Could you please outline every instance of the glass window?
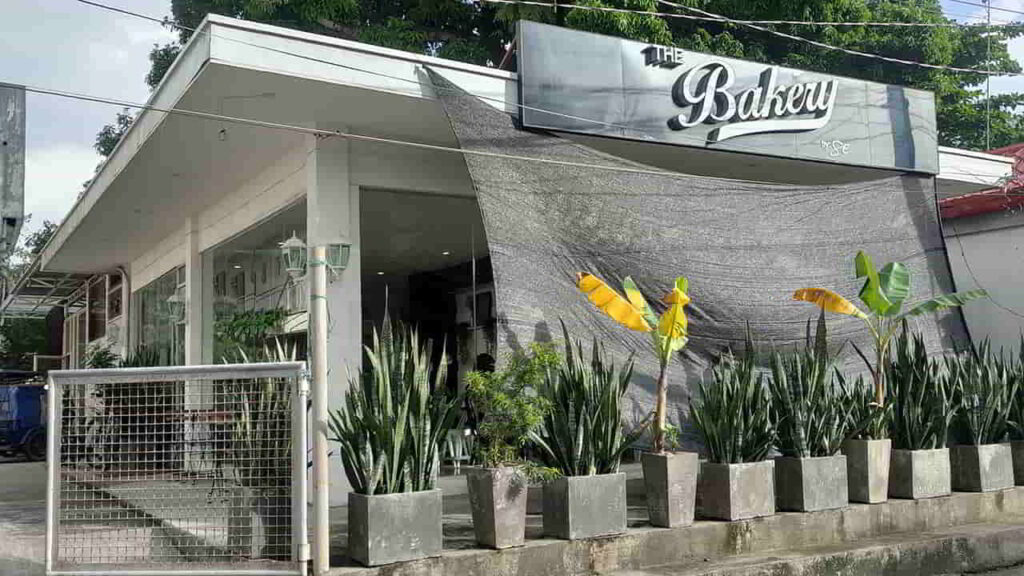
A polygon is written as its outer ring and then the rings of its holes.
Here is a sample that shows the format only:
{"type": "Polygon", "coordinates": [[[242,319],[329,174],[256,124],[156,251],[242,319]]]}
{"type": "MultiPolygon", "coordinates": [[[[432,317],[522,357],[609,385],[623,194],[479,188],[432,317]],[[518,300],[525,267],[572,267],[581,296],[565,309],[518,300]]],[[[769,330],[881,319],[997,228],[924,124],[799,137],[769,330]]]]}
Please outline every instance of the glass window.
{"type": "Polygon", "coordinates": [[[107,313],[107,302],[106,279],[104,275],[98,279],[93,280],[88,289],[88,312],[89,316],[88,327],[88,342],[92,342],[104,337],[106,333],[107,313]]]}
{"type": "Polygon", "coordinates": [[[136,340],[138,345],[152,351],[159,356],[161,365],[184,365],[184,318],[178,317],[171,303],[174,295],[183,289],[184,272],[182,267],[169,272],[137,291],[133,294],[136,340]]]}

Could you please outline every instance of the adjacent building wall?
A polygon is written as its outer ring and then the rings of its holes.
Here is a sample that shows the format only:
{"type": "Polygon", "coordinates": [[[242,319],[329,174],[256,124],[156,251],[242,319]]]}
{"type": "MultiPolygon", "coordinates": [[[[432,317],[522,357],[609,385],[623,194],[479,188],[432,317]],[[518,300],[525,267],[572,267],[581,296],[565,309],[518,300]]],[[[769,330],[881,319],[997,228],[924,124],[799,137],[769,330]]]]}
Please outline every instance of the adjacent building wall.
{"type": "Polygon", "coordinates": [[[1018,210],[1000,212],[965,218],[945,219],[944,226],[950,263],[957,290],[984,288],[989,292],[990,299],[972,302],[964,308],[964,315],[972,337],[977,342],[988,337],[995,349],[1003,348],[1014,353],[1019,351],[1021,335],[1024,330],[1024,276],[1024,213],[1018,210]]]}

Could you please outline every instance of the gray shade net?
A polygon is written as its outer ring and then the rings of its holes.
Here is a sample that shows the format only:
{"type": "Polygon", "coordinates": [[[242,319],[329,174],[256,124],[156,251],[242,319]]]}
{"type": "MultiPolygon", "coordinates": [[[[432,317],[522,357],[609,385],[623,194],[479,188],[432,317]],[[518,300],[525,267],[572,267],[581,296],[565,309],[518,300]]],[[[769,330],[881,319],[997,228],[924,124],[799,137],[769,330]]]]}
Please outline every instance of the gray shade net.
{"type": "MultiPolygon", "coordinates": [[[[817,319],[818,307],[790,299],[796,288],[829,287],[855,302],[861,283],[854,278],[853,255],[862,248],[880,265],[900,260],[912,270],[912,301],[954,290],[936,210],[934,179],[910,174],[854,184],[815,186],[766,184],[675,174],[640,174],[469,154],[463,156],[477,192],[493,266],[499,321],[499,347],[520,350],[533,341],[562,341],[560,319],[575,339],[599,339],[619,362],[636,352],[637,372],[630,395],[628,420],[639,421],[652,409],[657,369],[648,334],[628,331],[597,310],[575,287],[576,272],[592,272],[619,290],[622,277],[631,275],[651,302],[668,292],[676,275],[688,277],[692,302],[688,307],[690,344],[673,360],[669,374],[669,418],[682,423],[686,439],[693,439],[686,417],[690,394],[718,356],[727,349],[743,351],[747,325],[760,350],[787,349],[803,342],[808,320],[817,319]]],[[[524,157],[629,168],[651,169],[550,134],[518,130],[513,119],[430,73],[462,149],[524,157]]],[[[934,354],[960,347],[968,341],[959,312],[947,312],[913,320],[934,354]]],[[[864,365],[849,343],[872,349],[863,322],[853,317],[829,315],[830,342],[842,349],[842,361],[850,372],[863,372],[864,365]]]]}

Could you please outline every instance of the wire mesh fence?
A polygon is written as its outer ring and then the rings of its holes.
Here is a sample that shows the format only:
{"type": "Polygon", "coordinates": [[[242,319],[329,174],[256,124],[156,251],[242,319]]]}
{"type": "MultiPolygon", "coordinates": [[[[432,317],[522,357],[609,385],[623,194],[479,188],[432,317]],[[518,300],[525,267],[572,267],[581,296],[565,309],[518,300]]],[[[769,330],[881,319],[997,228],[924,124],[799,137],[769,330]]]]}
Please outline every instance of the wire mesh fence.
{"type": "Polygon", "coordinates": [[[137,571],[159,569],[161,573],[192,573],[196,570],[277,574],[297,574],[305,530],[305,384],[301,362],[197,367],[151,368],[51,372],[48,520],[48,569],[53,573],[137,571]]]}

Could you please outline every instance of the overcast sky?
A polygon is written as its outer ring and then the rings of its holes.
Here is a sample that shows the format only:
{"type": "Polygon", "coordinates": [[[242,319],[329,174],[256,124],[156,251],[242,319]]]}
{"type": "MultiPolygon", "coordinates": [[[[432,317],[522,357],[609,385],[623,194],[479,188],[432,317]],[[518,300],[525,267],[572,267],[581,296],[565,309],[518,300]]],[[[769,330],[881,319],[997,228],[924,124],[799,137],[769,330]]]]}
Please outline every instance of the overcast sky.
{"type": "MultiPolygon", "coordinates": [[[[0,0],[0,81],[67,90],[143,103],[150,93],[143,80],[149,68],[148,54],[153,44],[170,42],[175,35],[155,23],[98,9],[70,0],[0,0]]],[[[49,96],[29,94],[27,98],[28,117],[27,126],[26,212],[34,214],[29,230],[35,229],[43,219],[58,221],[62,219],[101,159],[92,148],[97,131],[114,117],[119,108],[49,96]]],[[[169,14],[170,0],[103,0],[108,4],[159,17],[169,14]]],[[[984,9],[963,2],[981,3],[981,0],[942,0],[946,14],[966,22],[984,16],[984,9]]],[[[993,91],[1024,90],[1024,78],[1001,78],[993,81],[993,91]]],[[[1024,12],[1024,0],[993,0],[993,6],[1024,12]]],[[[993,21],[1023,20],[1024,15],[992,10],[993,21]]],[[[1010,47],[1018,60],[1024,61],[1024,40],[1016,40],[1010,47]]]]}

